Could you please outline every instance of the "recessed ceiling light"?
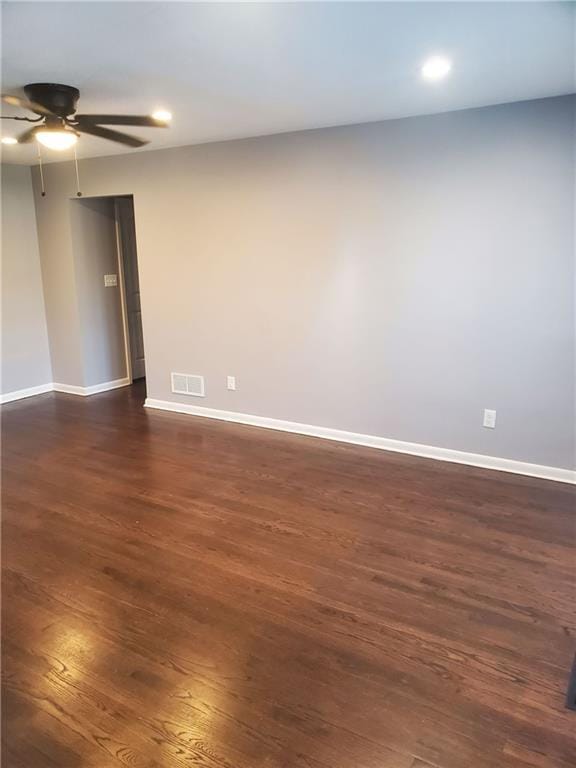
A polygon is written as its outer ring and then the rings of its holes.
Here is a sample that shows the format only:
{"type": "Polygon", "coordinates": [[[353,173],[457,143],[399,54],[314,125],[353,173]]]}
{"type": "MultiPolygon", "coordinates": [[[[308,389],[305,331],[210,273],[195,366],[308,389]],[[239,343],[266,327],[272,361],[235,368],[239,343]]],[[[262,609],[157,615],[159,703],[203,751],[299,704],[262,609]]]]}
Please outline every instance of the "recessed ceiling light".
{"type": "Polygon", "coordinates": [[[6,145],[13,145],[18,144],[18,140],[16,138],[6,136],[8,137],[3,137],[1,140],[2,143],[6,145]]]}
{"type": "Polygon", "coordinates": [[[163,122],[170,122],[172,118],[171,112],[164,110],[157,110],[152,113],[152,117],[156,120],[163,122]]]}
{"type": "Polygon", "coordinates": [[[421,70],[422,75],[424,78],[432,81],[439,80],[447,76],[452,67],[452,63],[448,58],[441,56],[433,56],[424,63],[421,70]]]}

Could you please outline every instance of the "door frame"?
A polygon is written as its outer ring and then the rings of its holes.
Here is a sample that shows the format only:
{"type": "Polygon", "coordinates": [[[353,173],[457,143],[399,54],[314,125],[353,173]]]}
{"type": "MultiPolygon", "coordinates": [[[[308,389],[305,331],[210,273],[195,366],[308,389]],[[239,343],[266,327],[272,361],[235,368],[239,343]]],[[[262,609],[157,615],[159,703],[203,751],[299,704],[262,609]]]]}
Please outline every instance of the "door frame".
{"type": "Polygon", "coordinates": [[[120,228],[120,216],[118,198],[114,196],[114,203],[115,225],[119,283],[121,301],[122,318],[124,334],[124,341],[127,377],[132,384],[133,378],[131,356],[130,335],[124,269],[124,259],[122,239],[120,228]]]}

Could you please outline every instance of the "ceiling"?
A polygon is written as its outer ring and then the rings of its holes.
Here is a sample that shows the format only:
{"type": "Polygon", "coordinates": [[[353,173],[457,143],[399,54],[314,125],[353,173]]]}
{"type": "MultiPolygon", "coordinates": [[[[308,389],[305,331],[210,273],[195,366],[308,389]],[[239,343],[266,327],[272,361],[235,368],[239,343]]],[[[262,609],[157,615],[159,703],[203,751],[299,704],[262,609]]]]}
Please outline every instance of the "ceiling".
{"type": "MultiPolygon", "coordinates": [[[[165,147],[431,113],[575,92],[574,29],[575,2],[471,2],[449,3],[424,2],[368,3],[357,2],[233,3],[146,2],[77,2],[3,2],[2,91],[11,93],[28,82],[48,81],[76,85],[81,91],[80,112],[150,113],[157,108],[168,108],[174,115],[170,129],[127,129],[151,140],[143,150],[128,149],[100,139],[82,136],[78,144],[79,157],[143,151],[165,147]],[[422,80],[419,69],[426,58],[440,52],[453,60],[453,71],[445,81],[433,83],[422,80]]],[[[35,163],[36,146],[3,147],[3,162],[35,163]]],[[[16,135],[24,124],[3,120],[3,135],[16,135]]],[[[45,161],[66,159],[71,153],[44,152],[45,161]]],[[[23,114],[6,105],[3,114],[23,114]]]]}

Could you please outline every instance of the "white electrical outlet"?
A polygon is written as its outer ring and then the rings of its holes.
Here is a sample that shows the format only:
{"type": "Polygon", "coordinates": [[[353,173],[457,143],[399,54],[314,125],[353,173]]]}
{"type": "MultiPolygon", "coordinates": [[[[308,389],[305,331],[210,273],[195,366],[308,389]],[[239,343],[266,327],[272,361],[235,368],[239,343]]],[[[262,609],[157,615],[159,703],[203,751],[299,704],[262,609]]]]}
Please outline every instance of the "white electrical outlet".
{"type": "Polygon", "coordinates": [[[106,274],[108,275],[104,275],[104,283],[105,287],[116,287],[117,285],[117,275],[115,274],[106,274]]]}
{"type": "Polygon", "coordinates": [[[227,376],[227,389],[233,391],[237,390],[236,389],[236,380],[235,376],[227,376]]]}
{"type": "Polygon", "coordinates": [[[496,410],[484,409],[483,426],[486,428],[494,429],[496,426],[496,410]]]}

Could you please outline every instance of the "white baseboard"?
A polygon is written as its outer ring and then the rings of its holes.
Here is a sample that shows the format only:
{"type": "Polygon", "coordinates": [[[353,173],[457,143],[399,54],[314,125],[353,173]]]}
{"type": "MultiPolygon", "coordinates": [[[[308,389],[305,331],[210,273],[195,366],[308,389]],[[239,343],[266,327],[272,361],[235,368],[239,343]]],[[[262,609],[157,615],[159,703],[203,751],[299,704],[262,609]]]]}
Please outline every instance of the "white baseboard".
{"type": "MultiPolygon", "coordinates": [[[[393,439],[304,424],[265,417],[220,410],[206,407],[147,398],[144,407],[155,409],[232,422],[363,446],[439,460],[567,483],[576,484],[576,471],[561,468],[551,467],[508,459],[401,441],[393,439]]],[[[125,378],[87,387],[57,383],[50,383],[10,392],[0,395],[0,404],[8,403],[22,399],[54,391],[85,397],[130,385],[130,379],[125,378]]]]}
{"type": "Polygon", "coordinates": [[[99,393],[120,388],[131,385],[131,381],[128,377],[99,384],[84,388],[83,396],[88,396],[99,393]]]}
{"type": "Polygon", "coordinates": [[[50,383],[25,389],[15,391],[0,395],[0,404],[7,403],[29,397],[55,391],[84,397],[130,385],[131,383],[130,378],[124,378],[87,387],[83,387],[59,383],[50,383]]]}
{"type": "Polygon", "coordinates": [[[48,383],[43,385],[17,390],[0,395],[0,404],[7,403],[46,393],[53,391],[53,383],[48,383]]]}
{"type": "Polygon", "coordinates": [[[58,383],[53,383],[53,390],[57,392],[76,395],[85,397],[130,385],[131,383],[130,378],[123,378],[121,379],[115,380],[87,387],[83,387],[58,383]]]}
{"type": "Polygon", "coordinates": [[[551,467],[508,459],[401,441],[393,439],[298,423],[259,416],[219,410],[201,406],[147,398],[144,407],[155,409],[232,422],[287,432],[407,454],[444,461],[568,483],[576,484],[576,471],[561,468],[551,467]]]}
{"type": "Polygon", "coordinates": [[[79,386],[59,383],[53,383],[53,390],[60,393],[71,394],[81,396],[85,396],[84,388],[79,386]]]}

